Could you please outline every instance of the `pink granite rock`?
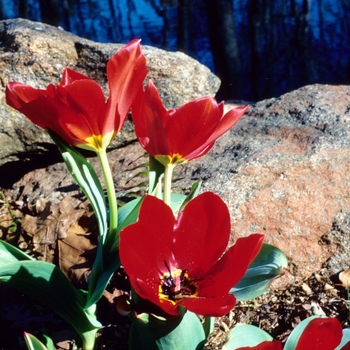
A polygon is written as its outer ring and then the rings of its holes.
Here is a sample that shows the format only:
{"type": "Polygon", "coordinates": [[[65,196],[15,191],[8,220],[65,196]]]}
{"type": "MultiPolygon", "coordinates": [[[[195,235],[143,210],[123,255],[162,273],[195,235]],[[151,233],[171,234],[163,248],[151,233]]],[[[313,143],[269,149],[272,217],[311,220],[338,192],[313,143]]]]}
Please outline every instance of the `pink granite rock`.
{"type": "MultiPolygon", "coordinates": [[[[326,265],[333,273],[340,269],[349,267],[350,199],[350,86],[311,85],[286,94],[280,97],[262,101],[252,106],[233,129],[219,140],[208,155],[176,169],[177,179],[173,188],[178,191],[188,190],[193,181],[203,179],[202,190],[217,192],[228,205],[232,216],[232,240],[258,231],[266,234],[266,241],[280,248],[286,255],[290,264],[289,272],[292,276],[305,277],[326,265]]],[[[77,193],[63,164],[57,164],[27,175],[15,185],[17,194],[26,192],[28,198],[43,196],[52,200],[59,200],[63,195],[77,193]]],[[[142,178],[132,178],[139,170],[133,168],[146,160],[139,158],[144,152],[136,142],[111,153],[112,166],[120,197],[132,192],[142,194],[141,186],[142,178]]]]}

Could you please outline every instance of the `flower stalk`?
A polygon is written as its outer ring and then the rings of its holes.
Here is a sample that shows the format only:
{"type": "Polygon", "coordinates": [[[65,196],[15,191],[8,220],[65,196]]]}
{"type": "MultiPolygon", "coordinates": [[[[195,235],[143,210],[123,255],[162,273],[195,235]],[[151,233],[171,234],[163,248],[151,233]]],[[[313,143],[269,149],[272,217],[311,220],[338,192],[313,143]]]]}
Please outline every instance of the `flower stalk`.
{"type": "Polygon", "coordinates": [[[164,180],[164,202],[168,205],[170,206],[171,204],[171,193],[172,177],[175,164],[169,164],[165,167],[164,180]]]}
{"type": "Polygon", "coordinates": [[[105,182],[107,193],[109,208],[109,230],[107,236],[103,242],[110,237],[115,239],[117,231],[118,223],[118,212],[117,201],[114,182],[112,174],[107,155],[106,149],[101,149],[97,154],[100,162],[105,182]]]}

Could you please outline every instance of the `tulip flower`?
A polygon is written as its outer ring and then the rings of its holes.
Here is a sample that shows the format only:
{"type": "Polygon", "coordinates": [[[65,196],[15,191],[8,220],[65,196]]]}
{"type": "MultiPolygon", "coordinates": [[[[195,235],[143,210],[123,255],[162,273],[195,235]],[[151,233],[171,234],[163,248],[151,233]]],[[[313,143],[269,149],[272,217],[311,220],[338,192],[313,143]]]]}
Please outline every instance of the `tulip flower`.
{"type": "Polygon", "coordinates": [[[223,103],[218,104],[214,98],[209,97],[205,97],[194,100],[185,104],[178,109],[166,110],[162,102],[157,89],[150,80],[145,90],[139,93],[132,108],[132,115],[135,126],[135,132],[140,143],[145,150],[165,166],[172,164],[179,164],[184,163],[207,154],[214,144],[217,138],[221,136],[233,126],[247,110],[248,106],[237,107],[224,114],[224,107],[223,103]]]}
{"type": "Polygon", "coordinates": [[[141,89],[132,107],[132,115],[135,126],[135,132],[139,142],[144,149],[153,157],[158,161],[165,166],[164,179],[164,201],[170,206],[171,181],[173,169],[177,164],[182,164],[205,155],[213,146],[217,138],[221,136],[233,126],[247,110],[248,106],[235,107],[224,115],[224,103],[218,104],[214,98],[208,97],[200,98],[189,102],[177,109],[166,110],[162,102],[157,89],[150,79],[145,90],[141,89]]]}
{"type": "MultiPolygon", "coordinates": [[[[342,326],[338,319],[334,318],[324,318],[320,317],[312,320],[310,322],[305,328],[300,336],[300,337],[294,350],[306,350],[311,349],[318,350],[332,350],[336,348],[340,343],[342,338],[342,326]]],[[[349,344],[341,349],[349,348],[350,344],[349,344]]]]}
{"type": "Polygon", "coordinates": [[[56,86],[51,84],[44,90],[35,88],[18,82],[8,82],[6,88],[6,100],[8,104],[22,113],[35,124],[43,128],[52,130],[70,145],[98,152],[102,149],[106,149],[110,142],[121,129],[136,95],[142,85],[147,73],[146,62],[140,47],[140,40],[133,40],[112,57],[107,65],[107,73],[109,92],[109,97],[106,102],[101,86],[93,80],[69,68],[65,69],[60,84],[56,86]]]}
{"type": "MultiPolygon", "coordinates": [[[[337,349],[346,350],[350,350],[350,342],[347,342],[348,336],[344,336],[341,324],[337,318],[316,317],[310,320],[306,319],[297,326],[290,335],[285,344],[284,349],[293,350],[307,350],[311,349],[316,350],[332,350],[337,349]],[[309,322],[305,325],[302,325],[306,322],[309,322]]],[[[264,341],[255,346],[247,347],[240,347],[236,350],[282,350],[282,343],[278,340],[273,341],[264,341]]],[[[254,332],[251,337],[255,337],[254,332]]]]}
{"type": "Polygon", "coordinates": [[[8,104],[22,113],[35,124],[45,129],[51,130],[57,134],[70,145],[94,151],[98,155],[104,175],[107,189],[110,211],[110,231],[116,232],[117,224],[117,204],[113,179],[106,154],[106,150],[111,141],[118,133],[122,127],[136,95],[142,87],[147,71],[145,58],[141,51],[140,40],[133,40],[112,57],[107,64],[107,73],[109,92],[109,97],[106,102],[101,86],[93,80],[69,68],[65,69],[60,84],[56,86],[51,84],[44,90],[35,88],[18,82],[9,82],[6,86],[6,100],[8,104]]]}
{"type": "Polygon", "coordinates": [[[224,253],[230,238],[230,215],[227,207],[220,197],[211,192],[206,192],[196,197],[188,203],[176,219],[170,207],[158,198],[147,195],[142,204],[137,222],[124,228],[120,234],[120,257],[123,266],[137,295],[159,307],[167,314],[175,316],[183,313],[183,308],[204,316],[222,316],[226,314],[232,309],[236,302],[235,296],[229,293],[230,289],[242,278],[250,264],[258,254],[262,245],[264,236],[260,234],[253,234],[248,237],[240,238],[224,253]]]}

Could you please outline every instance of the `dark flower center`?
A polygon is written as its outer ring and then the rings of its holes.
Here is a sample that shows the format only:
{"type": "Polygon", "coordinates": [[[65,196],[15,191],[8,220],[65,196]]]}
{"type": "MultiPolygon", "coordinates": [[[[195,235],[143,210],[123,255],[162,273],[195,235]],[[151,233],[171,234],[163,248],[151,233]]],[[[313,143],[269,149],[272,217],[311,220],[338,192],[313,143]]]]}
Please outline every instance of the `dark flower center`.
{"type": "Polygon", "coordinates": [[[167,263],[165,262],[168,272],[164,273],[160,278],[160,284],[159,291],[160,297],[175,302],[183,298],[189,297],[197,294],[197,288],[195,280],[191,280],[188,274],[188,269],[180,270],[182,269],[174,269],[171,271],[167,263]]]}

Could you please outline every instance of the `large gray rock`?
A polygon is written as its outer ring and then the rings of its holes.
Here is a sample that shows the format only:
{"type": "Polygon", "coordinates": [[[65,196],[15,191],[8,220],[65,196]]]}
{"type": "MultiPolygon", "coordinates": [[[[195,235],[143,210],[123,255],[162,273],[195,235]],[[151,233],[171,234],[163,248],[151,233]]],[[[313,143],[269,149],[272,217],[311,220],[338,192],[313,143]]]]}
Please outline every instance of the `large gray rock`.
{"type": "MultiPolygon", "coordinates": [[[[106,85],[105,66],[110,57],[121,48],[122,44],[102,44],[81,38],[58,28],[41,23],[20,19],[0,21],[0,69],[1,73],[0,98],[0,164],[21,160],[28,158],[28,152],[38,153],[39,151],[43,154],[51,149],[51,141],[47,134],[28,121],[19,113],[6,105],[4,93],[6,82],[11,81],[16,81],[28,84],[38,88],[44,88],[51,83],[58,83],[65,67],[70,67],[98,81],[106,91],[106,85]]],[[[147,64],[149,71],[148,78],[151,78],[159,89],[167,108],[174,108],[192,99],[207,95],[215,96],[220,84],[219,79],[206,67],[181,52],[168,52],[151,47],[143,46],[143,51],[147,59],[147,64]]],[[[114,148],[135,139],[129,122],[110,147],[114,148]]]]}
{"type": "MultiPolygon", "coordinates": [[[[350,86],[310,85],[279,97],[263,101],[252,106],[232,130],[219,139],[208,155],[175,169],[177,177],[173,188],[178,191],[187,191],[194,180],[203,180],[202,190],[217,192],[228,205],[232,218],[232,241],[239,237],[258,231],[266,233],[266,242],[279,246],[289,259],[291,276],[304,277],[326,265],[332,273],[350,266],[349,254],[350,250],[349,236],[350,206],[350,86]]],[[[67,195],[77,195],[77,188],[61,162],[50,167],[29,173],[15,185],[14,196],[35,200],[40,196],[56,202],[67,195]]],[[[110,152],[110,158],[119,196],[132,193],[142,194],[141,182],[145,179],[140,177],[132,178],[141,170],[134,167],[146,161],[142,148],[136,143],[131,143],[126,147],[110,152]]],[[[94,157],[91,162],[96,165],[94,157]]]]}
{"type": "Polygon", "coordinates": [[[311,85],[307,86],[279,97],[259,102],[251,108],[232,131],[221,138],[214,149],[203,162],[200,161],[185,168],[186,174],[196,178],[204,178],[203,190],[213,190],[222,196],[228,205],[232,215],[232,237],[244,236],[256,231],[266,233],[266,241],[282,249],[289,259],[292,273],[304,277],[317,270],[325,263],[328,267],[332,266],[332,272],[350,265],[349,252],[348,224],[350,209],[350,86],[311,85]]]}

